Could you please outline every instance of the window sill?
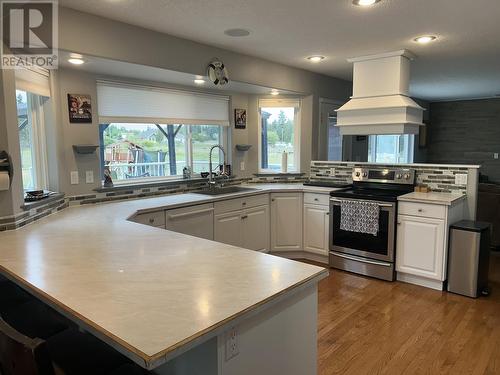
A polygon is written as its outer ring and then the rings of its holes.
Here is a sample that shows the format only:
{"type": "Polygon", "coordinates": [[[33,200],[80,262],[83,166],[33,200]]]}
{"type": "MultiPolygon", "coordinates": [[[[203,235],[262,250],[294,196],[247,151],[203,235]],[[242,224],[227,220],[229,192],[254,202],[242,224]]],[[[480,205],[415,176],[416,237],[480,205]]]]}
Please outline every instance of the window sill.
{"type": "MultiPolygon", "coordinates": [[[[207,182],[209,178],[194,177],[196,178],[184,179],[170,179],[162,181],[138,182],[127,184],[119,184],[112,187],[105,187],[95,188],[94,191],[99,192],[108,192],[139,189],[166,186],[184,184],[191,184],[203,182],[207,182]]],[[[236,177],[231,175],[230,179],[234,179],[236,177]]]]}
{"type": "Polygon", "coordinates": [[[38,208],[40,207],[59,200],[65,197],[65,193],[55,193],[45,198],[41,199],[37,201],[29,202],[25,202],[20,208],[25,211],[28,211],[34,208],[38,208]]]}

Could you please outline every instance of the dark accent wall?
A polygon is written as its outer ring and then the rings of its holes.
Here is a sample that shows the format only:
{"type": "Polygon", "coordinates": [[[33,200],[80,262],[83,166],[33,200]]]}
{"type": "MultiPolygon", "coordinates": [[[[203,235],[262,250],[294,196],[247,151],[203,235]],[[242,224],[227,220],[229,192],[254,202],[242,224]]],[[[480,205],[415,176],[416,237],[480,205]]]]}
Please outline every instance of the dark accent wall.
{"type": "Polygon", "coordinates": [[[427,163],[436,163],[482,164],[481,173],[488,176],[491,181],[500,183],[500,159],[494,159],[494,153],[500,153],[500,99],[491,99],[471,100],[447,102],[435,102],[430,104],[430,119],[427,134],[427,163]]]}

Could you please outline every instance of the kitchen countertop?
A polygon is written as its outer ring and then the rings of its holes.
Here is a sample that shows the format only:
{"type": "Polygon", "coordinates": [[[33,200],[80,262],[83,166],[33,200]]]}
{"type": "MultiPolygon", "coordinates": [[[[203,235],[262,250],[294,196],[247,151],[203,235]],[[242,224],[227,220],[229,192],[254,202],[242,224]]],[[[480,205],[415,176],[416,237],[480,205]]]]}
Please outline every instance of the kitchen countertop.
{"type": "Polygon", "coordinates": [[[423,203],[435,204],[446,205],[452,205],[461,200],[466,199],[466,195],[464,194],[443,193],[439,192],[431,192],[427,193],[417,192],[412,192],[398,197],[398,201],[416,202],[423,203]]]}
{"type": "Polygon", "coordinates": [[[0,233],[0,272],[63,313],[146,368],[152,369],[173,358],[178,350],[182,350],[204,338],[212,337],[234,319],[242,317],[258,308],[269,305],[281,296],[301,287],[313,285],[329,274],[327,269],[274,256],[135,223],[127,220],[137,212],[163,208],[170,208],[255,194],[257,192],[287,192],[300,191],[328,193],[332,188],[305,187],[300,184],[255,184],[259,191],[231,194],[216,197],[190,193],[102,204],[71,207],[19,229],[0,233]]]}

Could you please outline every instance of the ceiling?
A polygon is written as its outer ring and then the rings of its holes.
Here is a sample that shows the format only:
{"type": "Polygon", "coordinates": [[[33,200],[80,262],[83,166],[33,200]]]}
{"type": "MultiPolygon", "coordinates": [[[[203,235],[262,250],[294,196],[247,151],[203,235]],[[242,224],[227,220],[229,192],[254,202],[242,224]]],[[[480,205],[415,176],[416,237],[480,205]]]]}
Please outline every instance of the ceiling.
{"type": "Polygon", "coordinates": [[[500,94],[500,0],[384,0],[369,8],[354,6],[351,0],[211,0],[59,0],[60,5],[95,14],[177,36],[344,79],[352,79],[352,65],[346,62],[347,58],[407,48],[418,56],[412,65],[411,95],[431,100],[489,97],[500,94]],[[412,42],[413,37],[427,34],[437,35],[438,39],[433,43],[423,46],[412,42]],[[224,30],[232,28],[245,28],[251,32],[249,36],[236,38],[225,35],[224,30]],[[317,53],[326,57],[322,62],[314,64],[304,58],[317,53]]]}

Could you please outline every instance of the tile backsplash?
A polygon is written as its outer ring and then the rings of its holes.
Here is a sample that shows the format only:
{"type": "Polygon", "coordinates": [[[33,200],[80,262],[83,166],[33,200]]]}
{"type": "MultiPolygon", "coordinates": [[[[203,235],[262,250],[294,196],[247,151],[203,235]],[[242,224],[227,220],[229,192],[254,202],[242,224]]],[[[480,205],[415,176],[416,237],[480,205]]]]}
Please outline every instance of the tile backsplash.
{"type": "MultiPolygon", "coordinates": [[[[465,166],[449,166],[427,165],[416,164],[405,166],[416,170],[416,182],[427,186],[434,192],[460,193],[465,194],[467,190],[467,184],[455,184],[455,175],[460,174],[469,175],[469,168],[465,166]]],[[[311,165],[310,180],[324,180],[342,183],[352,183],[352,169],[355,167],[366,167],[387,168],[394,167],[394,165],[374,164],[346,162],[312,161],[311,165]]]]}

